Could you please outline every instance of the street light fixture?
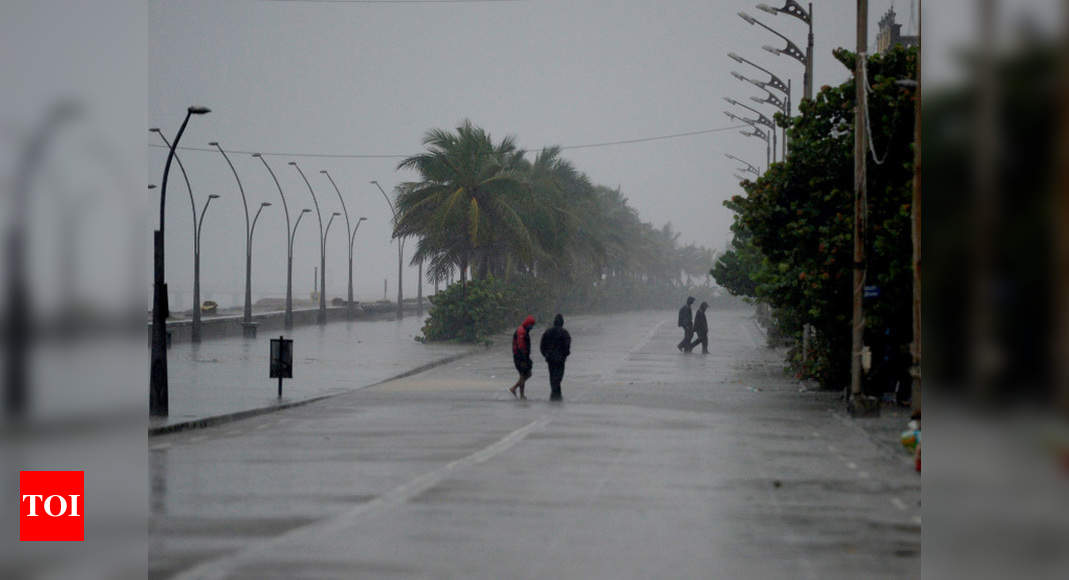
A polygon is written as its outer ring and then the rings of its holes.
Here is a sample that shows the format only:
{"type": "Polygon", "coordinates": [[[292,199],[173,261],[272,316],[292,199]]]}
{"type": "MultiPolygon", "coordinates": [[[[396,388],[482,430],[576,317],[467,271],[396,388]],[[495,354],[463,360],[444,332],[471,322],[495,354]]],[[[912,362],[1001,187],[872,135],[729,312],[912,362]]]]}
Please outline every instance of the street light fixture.
{"type": "Polygon", "coordinates": [[[295,161],[291,161],[287,163],[294,167],[306,184],[313,200],[316,213],[319,225],[319,236],[321,255],[321,262],[319,270],[320,276],[320,283],[319,306],[317,317],[317,323],[322,325],[326,323],[325,282],[325,238],[321,213],[315,193],[306,176],[295,161]]]}
{"type": "MultiPolygon", "coordinates": [[[[349,265],[350,271],[350,279],[351,281],[353,268],[352,264],[355,253],[354,243],[356,234],[362,222],[367,221],[366,217],[361,216],[357,220],[349,239],[349,249],[350,261],[349,265]]],[[[352,285],[350,282],[350,304],[353,304],[352,295],[352,285]]]]}
{"type": "Polygon", "coordinates": [[[347,227],[348,255],[348,298],[346,308],[347,319],[351,320],[354,314],[353,309],[353,247],[352,242],[353,234],[346,205],[342,195],[336,183],[326,169],[319,172],[326,176],[336,191],[342,206],[347,227]]]}
{"type": "Polygon", "coordinates": [[[200,341],[199,325],[201,317],[200,290],[200,242],[204,216],[212,200],[221,197],[217,194],[210,194],[204,204],[200,213],[199,219],[195,222],[194,241],[194,277],[195,281],[194,288],[194,319],[196,326],[196,342],[200,341]]]}
{"type": "Polygon", "coordinates": [[[744,108],[754,113],[757,117],[754,121],[763,125],[769,128],[769,132],[771,139],[770,163],[773,160],[777,145],[776,136],[776,124],[770,119],[756,109],[729,97],[724,97],[724,100],[730,104],[744,108]]]}
{"type": "MultiPolygon", "coordinates": [[[[397,316],[398,320],[403,319],[403,306],[402,302],[403,298],[402,289],[403,250],[404,244],[404,237],[398,237],[398,281],[397,316]]],[[[397,213],[394,205],[385,192],[377,180],[371,180],[370,183],[375,185],[379,190],[386,201],[390,209],[394,219],[395,227],[397,222],[397,213]]]]}
{"type": "Polygon", "coordinates": [[[292,278],[293,260],[292,245],[291,240],[295,226],[291,229],[288,207],[284,194],[276,175],[266,161],[261,153],[253,153],[252,157],[260,159],[276,184],[283,205],[286,223],[287,268],[285,310],[284,319],[284,326],[287,330],[292,328],[293,324],[292,304],[292,278]]]}
{"type": "Polygon", "coordinates": [[[245,294],[242,327],[243,327],[243,336],[247,338],[254,338],[256,334],[256,325],[252,320],[251,281],[251,233],[252,228],[249,216],[249,212],[246,195],[236,169],[227,155],[218,142],[212,141],[208,145],[215,147],[223,156],[231,170],[238,185],[242,199],[245,216],[246,230],[246,237],[245,242],[246,258],[245,294]]]}
{"type": "Polygon", "coordinates": [[[728,153],[725,153],[725,157],[732,160],[742,164],[745,166],[742,170],[752,173],[757,176],[761,176],[759,170],[753,165],[738,157],[728,153]]]}
{"type": "MultiPolygon", "coordinates": [[[[292,252],[295,236],[300,222],[302,217],[306,214],[311,212],[311,209],[305,208],[299,213],[297,218],[290,233],[288,234],[287,247],[289,255],[292,256],[292,252]]],[[[292,259],[291,262],[292,265],[292,259]]]]}
{"type": "MultiPolygon", "coordinates": [[[[197,239],[198,225],[197,210],[188,174],[179,155],[176,152],[175,157],[187,188],[191,205],[194,240],[193,248],[194,254],[193,304],[193,313],[190,342],[197,343],[201,342],[201,324],[199,270],[199,247],[197,239]]],[[[150,133],[156,133],[169,149],[171,144],[158,127],[149,128],[150,133]]]]}
{"type": "MultiPolygon", "coordinates": [[[[738,72],[732,71],[731,74],[737,79],[751,84],[765,91],[767,96],[764,100],[754,96],[750,96],[750,100],[763,104],[770,104],[781,110],[785,117],[790,118],[790,84],[788,80],[788,87],[784,94],[784,98],[777,97],[770,89],[775,87],[770,83],[755,80],[744,76],[738,72]]],[[[787,129],[786,125],[781,128],[782,137],[780,154],[782,159],[786,159],[787,143],[787,129]]]]}
{"type": "Polygon", "coordinates": [[[748,124],[752,132],[748,133],[740,130],[740,134],[749,137],[758,137],[764,141],[766,145],[766,167],[770,166],[771,162],[771,141],[769,137],[771,130],[768,134],[757,127],[758,121],[754,119],[750,119],[738,116],[728,111],[724,111],[724,114],[734,121],[748,124]]]}
{"type": "MultiPolygon", "coordinates": [[[[812,44],[813,40],[811,19],[808,12],[801,11],[807,15],[804,19],[809,25],[810,29],[807,52],[803,53],[801,49],[787,37],[744,12],[740,11],[738,15],[750,25],[758,25],[784,40],[786,44],[786,48],[780,49],[766,45],[762,48],[777,55],[787,55],[799,61],[805,67],[804,80],[804,99],[812,99],[812,44]]],[[[790,11],[786,7],[782,9],[775,9],[764,5],[763,11],[777,13],[781,11],[802,18],[802,17],[790,11]]],[[[788,0],[788,6],[798,3],[788,0]]],[[[800,6],[796,7],[801,10],[800,6]]]]}
{"type": "MultiPolygon", "coordinates": [[[[755,6],[760,10],[773,15],[781,13],[798,18],[808,25],[807,49],[802,61],[805,67],[804,99],[812,99],[813,71],[813,49],[814,45],[813,24],[813,10],[812,3],[808,3],[808,10],[804,9],[797,0],[786,0],[783,7],[777,8],[762,3],[755,6]]],[[[797,54],[785,52],[795,58],[799,58],[797,54]]],[[[792,46],[788,40],[788,50],[792,46]]],[[[801,52],[795,46],[795,52],[801,52]]]]}
{"type": "Polygon", "coordinates": [[[183,135],[191,116],[210,113],[208,107],[190,106],[177,134],[169,149],[161,184],[159,229],[154,232],[154,263],[153,322],[150,361],[150,415],[165,416],[169,414],[166,343],[166,320],[168,316],[167,291],[165,279],[165,209],[166,191],[170,169],[177,145],[183,135]]]}

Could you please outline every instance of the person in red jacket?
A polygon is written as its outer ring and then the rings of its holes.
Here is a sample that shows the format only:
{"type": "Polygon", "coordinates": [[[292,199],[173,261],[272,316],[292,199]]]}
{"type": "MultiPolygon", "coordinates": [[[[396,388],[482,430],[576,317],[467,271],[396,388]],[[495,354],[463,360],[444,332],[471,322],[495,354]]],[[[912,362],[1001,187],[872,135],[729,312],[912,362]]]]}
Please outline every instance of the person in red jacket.
{"type": "Polygon", "coordinates": [[[507,390],[516,398],[519,390],[518,398],[525,399],[525,383],[532,373],[533,362],[530,355],[531,347],[530,330],[535,324],[535,317],[528,315],[514,333],[512,343],[514,364],[519,374],[519,380],[507,390]]]}

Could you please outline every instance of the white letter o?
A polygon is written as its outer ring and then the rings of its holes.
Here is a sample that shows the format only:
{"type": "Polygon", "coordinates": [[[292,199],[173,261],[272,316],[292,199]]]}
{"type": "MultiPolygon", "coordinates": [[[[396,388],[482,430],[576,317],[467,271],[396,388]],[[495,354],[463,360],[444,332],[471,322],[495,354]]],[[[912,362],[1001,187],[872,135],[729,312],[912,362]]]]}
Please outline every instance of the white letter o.
{"type": "Polygon", "coordinates": [[[67,510],[67,501],[62,495],[51,495],[44,501],[44,510],[47,515],[53,517],[57,517],[65,514],[67,510]],[[61,508],[59,512],[55,513],[50,509],[51,503],[53,499],[58,499],[61,503],[61,508]]]}

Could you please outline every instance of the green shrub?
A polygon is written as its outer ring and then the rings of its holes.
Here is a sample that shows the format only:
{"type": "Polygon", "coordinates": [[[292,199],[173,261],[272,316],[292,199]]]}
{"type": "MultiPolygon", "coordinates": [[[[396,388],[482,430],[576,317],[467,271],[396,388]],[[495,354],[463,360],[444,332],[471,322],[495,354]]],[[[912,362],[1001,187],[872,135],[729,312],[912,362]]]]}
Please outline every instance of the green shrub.
{"type": "Polygon", "coordinates": [[[518,298],[515,291],[502,282],[494,278],[468,282],[466,287],[457,282],[431,298],[432,306],[423,333],[427,341],[441,341],[454,340],[464,342],[481,342],[517,323],[519,309],[518,298]]]}

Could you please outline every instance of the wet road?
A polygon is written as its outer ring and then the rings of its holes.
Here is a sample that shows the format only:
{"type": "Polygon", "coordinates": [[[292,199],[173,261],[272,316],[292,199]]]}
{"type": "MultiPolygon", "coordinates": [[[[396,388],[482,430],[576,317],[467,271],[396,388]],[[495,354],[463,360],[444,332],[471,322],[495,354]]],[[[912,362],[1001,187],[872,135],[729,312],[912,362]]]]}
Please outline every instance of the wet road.
{"type": "Polygon", "coordinates": [[[549,403],[545,365],[537,363],[526,402],[515,401],[504,389],[515,380],[507,344],[432,371],[300,407],[216,427],[150,438],[151,510],[148,566],[153,577],[240,578],[911,578],[920,576],[920,479],[905,462],[876,447],[855,425],[830,413],[830,397],[804,393],[780,371],[780,352],[766,348],[748,310],[710,311],[711,355],[678,353],[674,312],[574,318],[566,323],[574,338],[561,404],[549,403]]]}

